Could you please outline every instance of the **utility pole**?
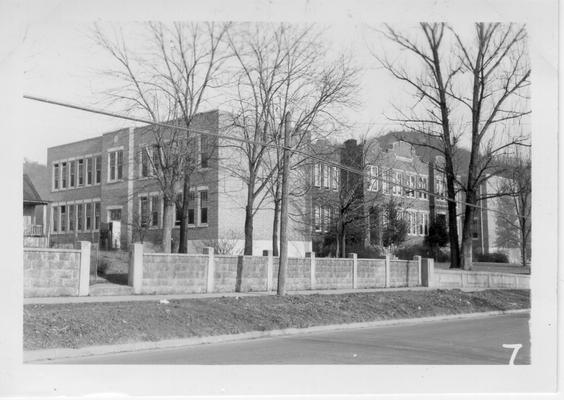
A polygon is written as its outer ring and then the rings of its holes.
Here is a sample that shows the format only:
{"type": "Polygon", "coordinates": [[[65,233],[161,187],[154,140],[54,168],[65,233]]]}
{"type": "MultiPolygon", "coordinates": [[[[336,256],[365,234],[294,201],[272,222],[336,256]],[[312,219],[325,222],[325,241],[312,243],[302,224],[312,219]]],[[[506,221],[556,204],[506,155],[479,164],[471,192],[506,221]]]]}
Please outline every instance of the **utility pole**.
{"type": "Polygon", "coordinates": [[[290,114],[288,111],[285,116],[284,125],[284,139],[282,180],[281,199],[280,230],[280,248],[279,265],[278,278],[277,295],[285,295],[285,285],[288,256],[288,241],[287,236],[288,214],[288,182],[290,154],[288,150],[290,142],[289,138],[290,126],[290,114]]]}

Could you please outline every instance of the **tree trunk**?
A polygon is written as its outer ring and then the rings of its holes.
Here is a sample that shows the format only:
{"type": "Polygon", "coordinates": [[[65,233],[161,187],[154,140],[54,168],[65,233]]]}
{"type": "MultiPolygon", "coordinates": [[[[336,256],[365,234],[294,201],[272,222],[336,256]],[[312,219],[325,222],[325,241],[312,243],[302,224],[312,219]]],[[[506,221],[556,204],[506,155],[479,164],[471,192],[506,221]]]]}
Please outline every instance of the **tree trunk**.
{"type": "Polygon", "coordinates": [[[163,206],[164,210],[163,215],[163,229],[161,245],[163,253],[171,253],[172,227],[173,223],[174,203],[172,199],[165,196],[163,199],[163,206]]]}
{"type": "MultiPolygon", "coordinates": [[[[449,234],[450,256],[450,268],[456,269],[460,268],[460,251],[458,235],[457,212],[457,205],[455,201],[449,201],[447,205],[448,209],[448,228],[449,234]]],[[[451,157],[445,154],[447,190],[447,197],[450,199],[456,200],[456,193],[454,184],[453,167],[453,163],[451,157]]]]}
{"type": "MultiPolygon", "coordinates": [[[[464,216],[462,236],[462,253],[461,268],[465,270],[472,270],[472,262],[473,244],[472,233],[473,221],[475,210],[472,206],[466,204],[464,216]]],[[[476,198],[476,193],[472,188],[467,189],[466,198],[466,202],[469,204],[475,205],[477,201],[476,198]]]]}
{"type": "Polygon", "coordinates": [[[247,204],[245,208],[245,219],[244,232],[245,238],[244,251],[244,255],[252,255],[253,249],[253,218],[254,190],[254,186],[252,183],[255,177],[251,177],[249,181],[250,183],[247,189],[247,204]]]}
{"type": "Polygon", "coordinates": [[[346,235],[344,227],[343,226],[341,237],[341,258],[346,258],[346,235]]]}
{"type": "Polygon", "coordinates": [[[179,237],[179,246],[178,253],[187,253],[188,229],[188,217],[190,181],[190,175],[187,173],[185,173],[184,178],[183,189],[182,204],[182,208],[180,228],[179,237]]]}
{"type": "Polygon", "coordinates": [[[273,220],[272,243],[272,248],[273,256],[277,256],[279,255],[278,246],[278,234],[279,224],[280,204],[280,200],[276,199],[275,198],[274,205],[274,216],[273,220]]]}

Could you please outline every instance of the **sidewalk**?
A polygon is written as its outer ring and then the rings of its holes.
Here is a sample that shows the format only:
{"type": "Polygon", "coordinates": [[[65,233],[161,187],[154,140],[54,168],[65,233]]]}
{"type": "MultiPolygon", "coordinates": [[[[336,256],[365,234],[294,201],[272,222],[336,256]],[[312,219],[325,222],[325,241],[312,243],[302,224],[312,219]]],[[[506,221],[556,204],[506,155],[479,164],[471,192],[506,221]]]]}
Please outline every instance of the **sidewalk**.
{"type": "MultiPolygon", "coordinates": [[[[225,297],[241,297],[264,296],[271,296],[276,295],[276,291],[270,292],[241,292],[211,293],[177,294],[137,295],[111,296],[94,296],[72,297],[55,297],[33,298],[24,298],[23,305],[34,304],[61,304],[84,303],[121,302],[144,301],[157,301],[165,299],[169,300],[180,299],[199,299],[225,297]]],[[[290,295],[301,295],[324,294],[329,295],[351,293],[364,293],[400,291],[418,291],[433,290],[433,288],[423,287],[400,287],[396,288],[355,289],[337,289],[290,291],[286,292],[290,295]]]]}

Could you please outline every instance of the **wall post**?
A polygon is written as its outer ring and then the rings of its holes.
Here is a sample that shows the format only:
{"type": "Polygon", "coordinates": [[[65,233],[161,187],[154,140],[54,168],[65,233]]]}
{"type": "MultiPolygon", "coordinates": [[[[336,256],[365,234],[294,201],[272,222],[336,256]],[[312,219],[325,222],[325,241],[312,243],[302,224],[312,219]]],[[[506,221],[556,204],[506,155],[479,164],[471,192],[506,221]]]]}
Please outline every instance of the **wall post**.
{"type": "Polygon", "coordinates": [[[357,254],[355,253],[349,253],[347,257],[352,258],[353,263],[352,274],[352,288],[357,290],[358,286],[358,267],[357,254]]]}
{"type": "Polygon", "coordinates": [[[215,268],[214,247],[203,247],[203,254],[208,254],[208,261],[206,273],[207,276],[206,293],[211,293],[214,291],[215,279],[215,268]]]}
{"type": "Polygon", "coordinates": [[[310,286],[311,290],[315,290],[316,288],[316,257],[315,252],[306,252],[305,257],[310,259],[310,286]]]}
{"type": "Polygon", "coordinates": [[[386,288],[390,287],[390,261],[391,257],[388,253],[385,257],[385,286],[386,288]]]}
{"type": "Polygon", "coordinates": [[[418,255],[415,255],[413,259],[417,262],[417,267],[418,281],[417,285],[420,286],[422,285],[422,279],[421,275],[422,271],[421,269],[422,265],[421,266],[422,261],[422,257],[418,255]]]}
{"type": "Polygon", "coordinates": [[[90,278],[90,265],[91,247],[91,243],[88,241],[80,241],[80,252],[79,287],[79,296],[88,296],[89,292],[90,278]]]}
{"type": "Polygon", "coordinates": [[[128,279],[128,285],[133,287],[133,294],[140,294],[141,292],[143,273],[143,243],[134,243],[130,249],[130,255],[128,279]]]}
{"type": "Polygon", "coordinates": [[[268,257],[267,260],[266,282],[266,288],[267,292],[271,291],[273,288],[273,254],[272,250],[263,250],[263,256],[268,257]]]}
{"type": "Polygon", "coordinates": [[[430,258],[422,259],[422,270],[421,272],[422,286],[427,287],[431,287],[435,286],[434,277],[434,259],[430,258]]]}

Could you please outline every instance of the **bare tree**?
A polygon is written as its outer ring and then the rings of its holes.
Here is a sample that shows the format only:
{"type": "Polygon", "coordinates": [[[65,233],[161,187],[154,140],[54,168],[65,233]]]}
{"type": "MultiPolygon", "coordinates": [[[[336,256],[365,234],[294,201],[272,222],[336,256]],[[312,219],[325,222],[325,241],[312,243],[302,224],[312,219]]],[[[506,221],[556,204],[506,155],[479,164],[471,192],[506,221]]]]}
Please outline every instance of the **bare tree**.
{"type": "Polygon", "coordinates": [[[530,158],[517,156],[507,160],[507,169],[505,173],[497,187],[497,191],[500,196],[498,200],[499,208],[505,212],[497,215],[497,240],[496,245],[502,247],[519,247],[521,255],[521,263],[525,267],[530,256],[531,234],[531,163],[530,158]]]}
{"type": "MultiPolygon", "coordinates": [[[[336,117],[339,107],[350,106],[356,85],[357,70],[352,67],[350,61],[341,55],[330,61],[325,53],[320,32],[313,26],[302,26],[283,24],[274,27],[263,24],[241,24],[235,34],[229,34],[229,41],[238,63],[233,124],[248,142],[242,146],[238,144],[237,150],[245,161],[244,165],[239,165],[235,172],[247,183],[247,200],[245,210],[245,254],[252,254],[253,232],[253,217],[268,195],[268,186],[272,179],[282,180],[278,168],[268,168],[265,161],[272,145],[281,143],[287,112],[291,113],[292,117],[289,139],[292,149],[302,149],[313,136],[329,131],[320,128],[340,121],[336,117]]],[[[291,154],[290,169],[302,157],[291,154]]]]}
{"type": "Polygon", "coordinates": [[[110,73],[123,84],[111,92],[112,98],[125,105],[128,112],[141,112],[153,122],[166,122],[178,126],[178,130],[166,132],[161,128],[152,128],[157,147],[156,157],[149,157],[163,195],[164,208],[162,250],[170,253],[171,245],[171,232],[174,221],[175,193],[181,181],[183,185],[182,211],[179,252],[186,252],[188,219],[190,177],[213,153],[213,141],[202,141],[201,135],[190,130],[195,117],[206,98],[207,90],[217,84],[217,77],[225,55],[221,53],[220,46],[228,25],[211,23],[175,23],[171,25],[150,22],[143,26],[143,32],[148,34],[148,50],[138,49],[134,50],[127,44],[121,31],[112,39],[95,25],[94,33],[97,41],[118,63],[119,69],[110,73]],[[201,150],[202,142],[207,144],[205,151],[201,150]]]}
{"type": "Polygon", "coordinates": [[[470,76],[471,88],[471,95],[466,95],[464,86],[461,90],[452,89],[449,94],[467,108],[471,114],[471,137],[470,158],[464,187],[466,198],[466,203],[462,233],[462,269],[472,269],[472,225],[474,213],[479,200],[479,188],[492,174],[492,163],[509,148],[519,145],[525,145],[528,139],[527,135],[516,135],[512,133],[506,137],[500,137],[504,129],[497,126],[509,121],[515,121],[530,113],[527,97],[527,90],[531,71],[526,46],[526,30],[524,25],[493,23],[476,23],[474,39],[469,43],[465,43],[458,33],[451,29],[456,39],[459,49],[459,59],[464,73],[470,76]]]}
{"type": "Polygon", "coordinates": [[[455,201],[457,182],[457,173],[455,164],[457,144],[462,136],[453,129],[452,100],[449,96],[454,79],[462,67],[448,62],[449,49],[445,43],[445,34],[448,30],[445,23],[421,23],[419,27],[423,39],[420,43],[388,25],[381,32],[389,40],[421,63],[422,69],[420,73],[411,71],[404,66],[379,54],[372,53],[380,64],[397,79],[407,84],[413,91],[415,102],[413,106],[403,108],[395,107],[398,115],[390,119],[400,124],[409,131],[414,133],[416,138],[411,141],[407,138],[402,139],[414,145],[426,147],[436,151],[444,157],[443,173],[446,179],[448,203],[448,219],[451,268],[460,268],[460,253],[457,224],[457,206],[455,201]]]}

